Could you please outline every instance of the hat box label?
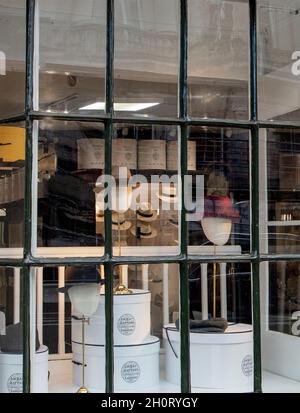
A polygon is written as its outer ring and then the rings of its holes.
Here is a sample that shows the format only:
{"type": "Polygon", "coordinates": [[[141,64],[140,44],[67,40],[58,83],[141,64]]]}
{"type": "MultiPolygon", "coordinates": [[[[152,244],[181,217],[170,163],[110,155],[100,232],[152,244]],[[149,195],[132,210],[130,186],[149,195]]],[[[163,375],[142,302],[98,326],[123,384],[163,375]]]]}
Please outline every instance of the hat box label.
{"type": "Polygon", "coordinates": [[[252,375],[253,371],[253,359],[251,355],[248,355],[243,358],[242,363],[241,365],[243,374],[247,377],[249,377],[252,375]]]}
{"type": "Polygon", "coordinates": [[[144,170],[155,170],[157,169],[162,170],[166,170],[166,142],[161,140],[140,140],[138,148],[138,165],[139,169],[144,170]]]}
{"type": "MultiPolygon", "coordinates": [[[[179,142],[177,141],[168,141],[167,144],[167,169],[175,171],[178,170],[179,159],[178,158],[178,148],[179,142]]],[[[196,142],[194,141],[188,141],[188,170],[193,171],[197,170],[196,169],[196,142]]]]}
{"type": "Polygon", "coordinates": [[[98,139],[92,138],[94,139],[80,139],[77,141],[78,153],[78,170],[93,169],[104,169],[104,139],[98,139]]]}
{"type": "Polygon", "coordinates": [[[133,383],[137,382],[141,374],[141,370],[139,364],[135,361],[127,361],[122,367],[121,371],[121,375],[124,381],[128,383],[133,383]]]}
{"type": "Polygon", "coordinates": [[[123,335],[128,336],[133,334],[136,328],[136,321],[134,316],[130,314],[124,314],[118,319],[117,326],[119,332],[123,335]]]}
{"type": "Polygon", "coordinates": [[[123,167],[127,167],[129,169],[137,169],[137,141],[134,139],[114,139],[112,145],[112,160],[113,166],[123,167]]]}
{"type": "Polygon", "coordinates": [[[8,379],[7,384],[7,388],[9,393],[22,393],[23,391],[23,381],[22,374],[20,373],[13,373],[8,379]]]}

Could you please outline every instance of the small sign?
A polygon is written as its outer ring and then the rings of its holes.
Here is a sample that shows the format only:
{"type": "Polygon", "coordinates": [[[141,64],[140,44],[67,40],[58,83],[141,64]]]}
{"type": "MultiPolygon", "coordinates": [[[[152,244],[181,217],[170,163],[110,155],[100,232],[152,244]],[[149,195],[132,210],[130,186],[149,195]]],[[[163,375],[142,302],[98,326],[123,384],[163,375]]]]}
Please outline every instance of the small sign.
{"type": "Polygon", "coordinates": [[[118,330],[122,335],[127,336],[132,335],[134,332],[136,328],[136,321],[134,316],[130,314],[124,314],[118,319],[117,326],[118,330]]]}
{"type": "Polygon", "coordinates": [[[141,372],[140,367],[138,363],[134,361],[128,361],[122,366],[121,373],[123,380],[128,383],[133,383],[137,382],[140,376],[141,372]]]}
{"type": "Polygon", "coordinates": [[[7,388],[9,393],[22,393],[23,391],[23,381],[22,374],[20,373],[13,373],[9,378],[7,382],[7,388]]]}
{"type": "Polygon", "coordinates": [[[243,358],[241,366],[243,373],[245,376],[250,377],[253,373],[253,359],[251,355],[248,355],[243,358]]]}

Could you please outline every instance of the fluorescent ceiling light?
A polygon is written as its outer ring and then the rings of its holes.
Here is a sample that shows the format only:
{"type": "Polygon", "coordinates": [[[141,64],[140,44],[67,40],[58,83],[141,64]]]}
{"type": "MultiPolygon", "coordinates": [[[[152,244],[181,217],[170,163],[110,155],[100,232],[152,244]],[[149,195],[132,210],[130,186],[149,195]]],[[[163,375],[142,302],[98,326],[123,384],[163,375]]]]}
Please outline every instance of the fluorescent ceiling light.
{"type": "MultiPolygon", "coordinates": [[[[159,105],[160,104],[156,102],[154,103],[115,103],[114,106],[114,110],[117,111],[126,111],[135,112],[149,108],[159,105]]],[[[78,110],[105,110],[105,103],[103,102],[95,102],[95,103],[82,107],[78,110]]]]}

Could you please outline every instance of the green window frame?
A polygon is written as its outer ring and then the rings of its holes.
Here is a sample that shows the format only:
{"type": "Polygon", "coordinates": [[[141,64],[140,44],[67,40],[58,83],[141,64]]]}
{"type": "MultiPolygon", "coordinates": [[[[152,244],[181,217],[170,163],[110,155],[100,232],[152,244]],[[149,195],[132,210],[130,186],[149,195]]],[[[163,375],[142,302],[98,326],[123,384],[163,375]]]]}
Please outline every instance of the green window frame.
{"type": "Polygon", "coordinates": [[[181,364],[181,392],[186,393],[191,392],[189,344],[189,305],[188,266],[194,262],[251,262],[252,272],[253,334],[254,346],[254,392],[261,392],[262,376],[261,372],[260,301],[259,281],[260,277],[260,263],[264,261],[283,261],[300,260],[300,254],[260,254],[259,211],[259,130],[266,128],[279,128],[300,129],[300,124],[296,122],[283,122],[259,121],[258,116],[257,81],[257,0],[249,0],[250,70],[249,74],[250,110],[250,117],[248,121],[217,119],[189,118],[188,113],[187,73],[188,43],[188,0],[180,0],[180,30],[179,87],[179,111],[177,118],[146,118],[141,119],[116,117],[113,110],[114,96],[114,0],[107,0],[106,57],[106,114],[99,116],[93,115],[85,116],[35,111],[33,106],[34,70],[34,46],[35,0],[26,0],[26,83],[25,112],[17,116],[0,119],[0,124],[23,121],[26,123],[26,157],[24,226],[24,252],[23,259],[0,259],[0,265],[20,267],[22,271],[22,310],[24,353],[23,358],[23,392],[30,393],[30,340],[30,271],[32,267],[55,266],[73,266],[104,265],[106,282],[105,301],[106,327],[106,392],[113,393],[113,370],[114,366],[113,341],[113,267],[120,264],[159,263],[178,263],[180,268],[181,364]],[[184,203],[181,214],[181,245],[180,254],[176,256],[144,257],[114,257],[112,253],[112,216],[109,210],[105,210],[105,252],[103,257],[47,258],[35,258],[32,253],[32,213],[34,201],[32,195],[33,149],[33,125],[35,120],[41,120],[48,117],[58,120],[74,120],[84,122],[102,122],[105,127],[105,173],[110,175],[112,167],[112,141],[114,123],[176,125],[181,129],[181,176],[187,175],[187,151],[188,131],[190,126],[235,127],[250,131],[251,141],[251,253],[243,256],[189,256],[188,251],[188,234],[184,203]]]}

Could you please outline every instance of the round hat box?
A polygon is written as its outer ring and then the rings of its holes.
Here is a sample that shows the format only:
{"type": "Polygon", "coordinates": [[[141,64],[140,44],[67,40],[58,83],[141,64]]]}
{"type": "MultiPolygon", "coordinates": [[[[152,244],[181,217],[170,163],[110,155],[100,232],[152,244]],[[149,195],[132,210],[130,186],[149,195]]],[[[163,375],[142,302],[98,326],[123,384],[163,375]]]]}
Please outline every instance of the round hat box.
{"type": "MultiPolygon", "coordinates": [[[[0,393],[23,393],[23,378],[22,374],[23,368],[23,354],[1,353],[0,351],[0,393]]],[[[48,348],[42,345],[35,355],[35,359],[33,365],[33,375],[34,379],[32,385],[32,393],[48,393],[48,348]]]]}
{"type": "MultiPolygon", "coordinates": [[[[151,295],[150,291],[134,289],[132,294],[118,295],[114,295],[114,343],[117,345],[125,345],[140,344],[150,333],[150,307],[151,295]]],[[[97,311],[90,318],[88,323],[85,328],[86,343],[96,345],[105,345],[105,298],[102,294],[97,311]]],[[[82,342],[82,336],[81,321],[72,317],[72,340],[76,342],[82,342]]],[[[80,318],[82,316],[74,310],[73,315],[80,318]]]]}
{"type": "MultiPolygon", "coordinates": [[[[224,333],[190,333],[191,384],[192,388],[212,389],[230,392],[253,392],[253,341],[252,326],[244,324],[234,324],[229,326],[224,333]]],[[[174,384],[180,385],[180,334],[173,324],[164,326],[163,336],[164,338],[164,345],[166,349],[166,380],[174,384]]]]}
{"type": "MultiPolygon", "coordinates": [[[[143,392],[159,385],[159,353],[160,347],[159,338],[150,336],[138,345],[124,346],[114,346],[114,385],[115,391],[124,392],[143,392]]],[[[86,367],[85,372],[85,386],[92,392],[103,392],[105,388],[105,346],[86,345],[85,350],[85,363],[86,367]]],[[[82,385],[82,343],[72,343],[73,355],[73,383],[79,387],[82,385]]]]}

